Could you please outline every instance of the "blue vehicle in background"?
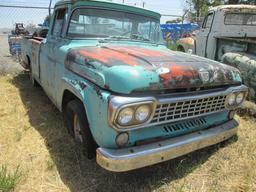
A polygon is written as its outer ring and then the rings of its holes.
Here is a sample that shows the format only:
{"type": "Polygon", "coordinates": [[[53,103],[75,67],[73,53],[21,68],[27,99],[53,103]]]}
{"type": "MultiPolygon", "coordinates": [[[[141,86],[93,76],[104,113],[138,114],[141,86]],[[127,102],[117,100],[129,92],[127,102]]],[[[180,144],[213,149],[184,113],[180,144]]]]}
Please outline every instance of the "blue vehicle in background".
{"type": "Polygon", "coordinates": [[[46,18],[42,24],[38,24],[39,27],[36,29],[32,36],[35,37],[39,37],[46,38],[47,34],[48,34],[49,26],[49,22],[46,18]]]}
{"type": "Polygon", "coordinates": [[[16,23],[15,25],[15,29],[11,31],[11,33],[12,34],[8,35],[8,39],[9,47],[10,54],[14,56],[14,55],[19,56],[21,53],[21,41],[22,37],[20,36],[24,35],[28,35],[29,33],[25,28],[23,24],[24,23],[16,23]]]}
{"type": "Polygon", "coordinates": [[[164,38],[166,41],[170,41],[173,44],[175,44],[177,40],[181,39],[179,38],[190,37],[192,33],[192,32],[200,28],[198,24],[188,23],[190,24],[179,24],[175,23],[173,24],[162,24],[161,27],[164,37],[164,38]]]}
{"type": "Polygon", "coordinates": [[[35,31],[34,32],[30,34],[28,30],[26,30],[23,23],[16,23],[15,25],[15,29],[11,31],[11,33],[8,37],[9,50],[10,54],[16,58],[19,62],[21,55],[21,48],[22,50],[21,42],[23,38],[23,36],[27,36],[40,37],[44,38],[47,36],[49,25],[49,21],[45,20],[43,24],[38,24],[39,27],[35,29],[35,31]]]}

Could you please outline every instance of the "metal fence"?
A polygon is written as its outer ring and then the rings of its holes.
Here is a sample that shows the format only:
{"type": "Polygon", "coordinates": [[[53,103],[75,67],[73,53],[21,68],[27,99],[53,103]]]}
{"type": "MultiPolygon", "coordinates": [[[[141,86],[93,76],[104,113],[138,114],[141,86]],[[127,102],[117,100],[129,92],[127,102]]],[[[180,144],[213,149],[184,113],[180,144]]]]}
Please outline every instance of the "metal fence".
{"type": "Polygon", "coordinates": [[[43,22],[45,18],[48,14],[48,8],[46,7],[40,7],[20,6],[0,5],[0,34],[6,33],[10,32],[11,29],[13,29],[15,23],[24,23],[28,29],[35,27],[39,24],[43,22]]]}

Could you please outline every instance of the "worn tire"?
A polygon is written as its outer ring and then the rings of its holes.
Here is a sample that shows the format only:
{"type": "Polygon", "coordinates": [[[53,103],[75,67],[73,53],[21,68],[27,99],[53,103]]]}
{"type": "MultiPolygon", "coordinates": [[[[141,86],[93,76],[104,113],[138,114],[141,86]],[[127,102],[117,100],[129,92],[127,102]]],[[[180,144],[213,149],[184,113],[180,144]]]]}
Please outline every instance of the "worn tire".
{"type": "Polygon", "coordinates": [[[78,100],[77,99],[69,102],[66,106],[64,110],[64,118],[68,131],[73,138],[75,138],[75,126],[74,120],[75,122],[75,116],[77,117],[79,122],[80,128],[80,132],[82,139],[81,144],[85,155],[88,159],[92,159],[95,157],[96,153],[96,147],[97,147],[96,143],[93,138],[90,130],[89,125],[84,107],[82,103],[78,100]]]}
{"type": "Polygon", "coordinates": [[[40,86],[36,80],[34,78],[32,74],[32,70],[31,63],[29,63],[28,59],[26,56],[27,61],[26,61],[29,65],[29,77],[30,81],[34,88],[35,87],[39,87],[40,86]]]}

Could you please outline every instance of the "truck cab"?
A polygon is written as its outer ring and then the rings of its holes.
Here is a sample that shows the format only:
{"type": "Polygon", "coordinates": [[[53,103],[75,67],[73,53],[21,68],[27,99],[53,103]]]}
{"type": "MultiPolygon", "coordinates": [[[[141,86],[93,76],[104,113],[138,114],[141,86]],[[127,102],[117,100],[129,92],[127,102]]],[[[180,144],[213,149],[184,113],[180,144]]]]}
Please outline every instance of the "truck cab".
{"type": "MultiPolygon", "coordinates": [[[[223,55],[227,52],[237,51],[246,52],[251,52],[249,43],[254,44],[256,36],[255,32],[256,28],[256,6],[248,5],[229,5],[225,6],[221,6],[211,9],[205,19],[201,29],[196,33],[195,38],[197,42],[195,50],[197,55],[220,61],[223,55]],[[241,42],[244,41],[244,43],[241,42]]],[[[256,54],[255,49],[253,54],[256,54]]]]}
{"type": "Polygon", "coordinates": [[[22,45],[22,53],[24,66],[30,69],[31,81],[34,85],[40,85],[55,105],[63,114],[68,131],[74,139],[82,145],[85,153],[90,159],[96,155],[97,164],[108,170],[118,172],[127,171],[151,165],[172,159],[190,152],[218,143],[236,135],[238,123],[234,119],[235,110],[243,103],[247,94],[248,88],[242,84],[240,73],[236,68],[196,56],[172,51],[166,48],[160,29],[160,14],[149,10],[105,1],[63,0],[56,4],[51,20],[48,34],[46,38],[36,37],[24,37],[22,45]]]}

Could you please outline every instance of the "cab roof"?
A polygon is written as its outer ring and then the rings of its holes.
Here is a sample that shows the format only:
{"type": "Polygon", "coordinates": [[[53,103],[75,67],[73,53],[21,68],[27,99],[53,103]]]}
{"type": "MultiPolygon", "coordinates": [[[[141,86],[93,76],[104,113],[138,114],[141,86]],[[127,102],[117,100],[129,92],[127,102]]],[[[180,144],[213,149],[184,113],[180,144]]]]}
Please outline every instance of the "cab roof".
{"type": "Polygon", "coordinates": [[[235,10],[240,9],[244,9],[255,10],[256,12],[256,5],[248,5],[242,4],[238,4],[236,5],[222,5],[214,7],[209,10],[213,11],[217,11],[226,10],[230,10],[234,9],[235,10]]]}
{"type": "Polygon", "coordinates": [[[105,0],[59,0],[55,5],[55,7],[60,6],[66,4],[73,4],[71,5],[75,8],[81,6],[101,7],[106,8],[115,9],[121,11],[131,12],[137,14],[139,14],[156,18],[156,19],[160,19],[161,15],[159,13],[149,10],[146,9],[133,6],[131,6],[124,4],[116,3],[105,0]]]}

